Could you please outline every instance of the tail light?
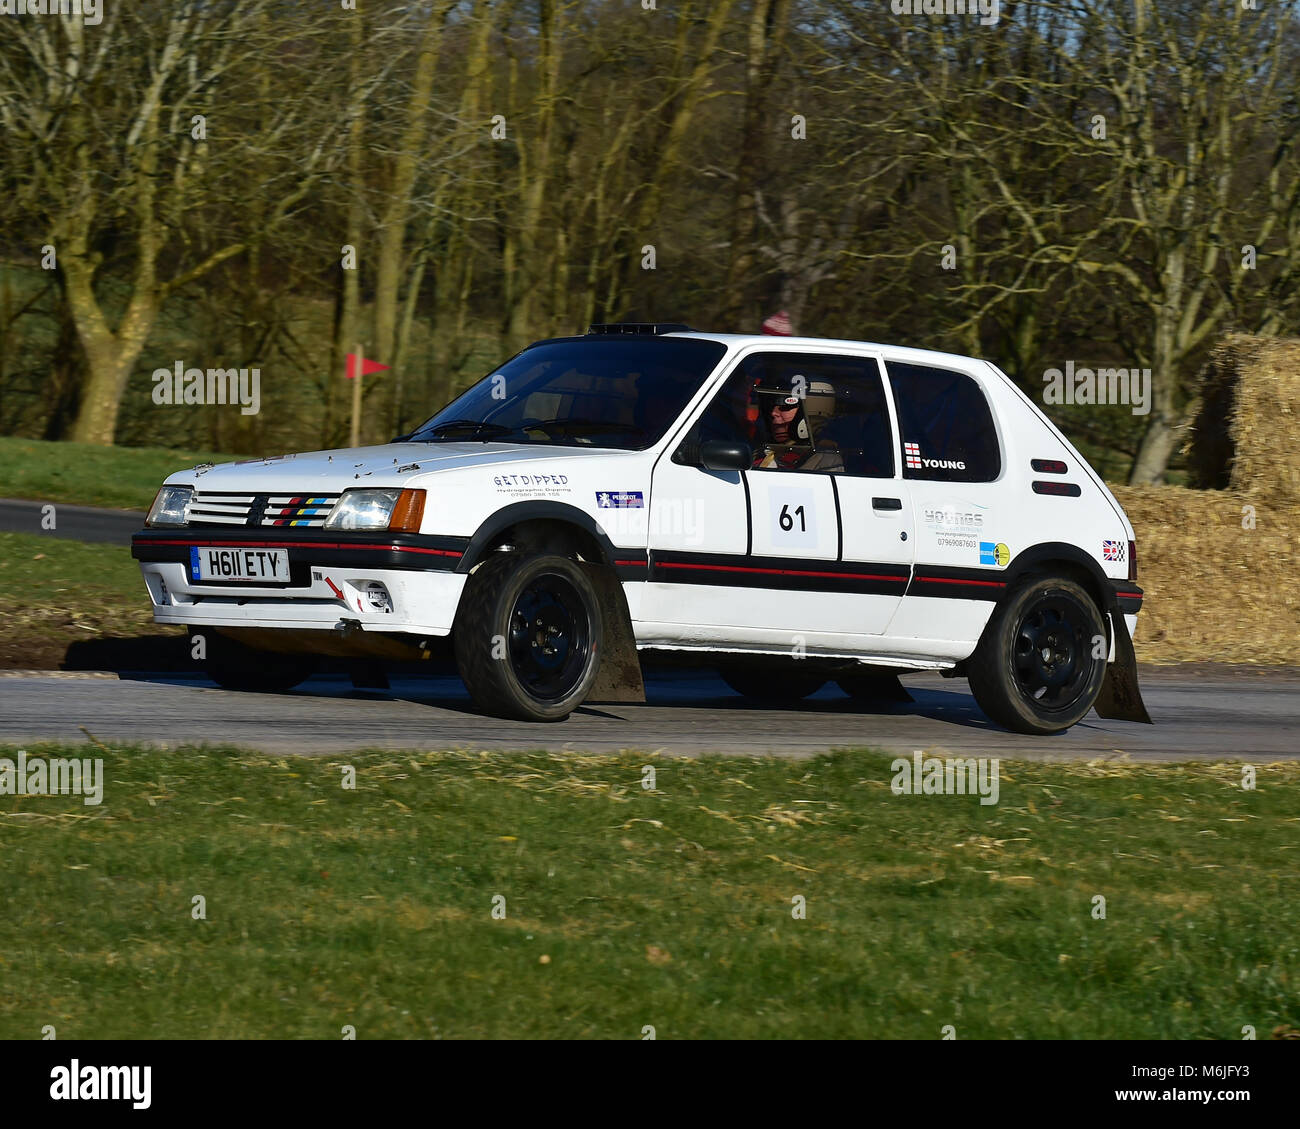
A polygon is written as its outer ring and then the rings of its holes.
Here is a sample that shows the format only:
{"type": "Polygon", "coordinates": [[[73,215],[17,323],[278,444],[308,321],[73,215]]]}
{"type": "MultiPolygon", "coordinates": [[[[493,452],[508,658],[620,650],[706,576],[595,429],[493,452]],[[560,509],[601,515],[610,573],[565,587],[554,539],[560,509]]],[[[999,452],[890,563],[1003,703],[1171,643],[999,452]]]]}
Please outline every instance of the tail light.
{"type": "Polygon", "coordinates": [[[1127,578],[1130,583],[1136,583],[1138,578],[1138,567],[1136,541],[1131,539],[1128,543],[1128,574],[1127,578]]]}

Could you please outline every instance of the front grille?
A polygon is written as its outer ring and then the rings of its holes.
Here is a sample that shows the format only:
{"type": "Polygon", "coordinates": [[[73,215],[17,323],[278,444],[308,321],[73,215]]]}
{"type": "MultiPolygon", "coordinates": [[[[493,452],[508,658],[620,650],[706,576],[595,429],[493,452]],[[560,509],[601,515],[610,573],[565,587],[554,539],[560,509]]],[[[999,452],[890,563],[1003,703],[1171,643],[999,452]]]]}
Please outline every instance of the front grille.
{"type": "Polygon", "coordinates": [[[222,493],[202,493],[196,492],[191,499],[188,510],[188,521],[191,526],[220,525],[247,525],[250,511],[255,501],[254,496],[222,493]]]}
{"type": "Polygon", "coordinates": [[[218,526],[271,527],[322,527],[338,498],[339,494],[244,494],[209,492],[196,492],[189,505],[188,522],[191,527],[218,526]]]}

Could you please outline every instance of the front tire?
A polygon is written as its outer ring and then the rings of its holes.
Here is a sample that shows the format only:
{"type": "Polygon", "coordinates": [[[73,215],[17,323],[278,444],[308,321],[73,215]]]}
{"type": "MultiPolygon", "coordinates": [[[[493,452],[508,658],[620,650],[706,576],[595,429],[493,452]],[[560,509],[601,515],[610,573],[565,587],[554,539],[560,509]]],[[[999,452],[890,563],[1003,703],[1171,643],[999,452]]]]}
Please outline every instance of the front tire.
{"type": "Polygon", "coordinates": [[[1012,731],[1028,734],[1055,734],[1067,730],[1088,714],[1099,694],[1106,671],[1106,627],[1095,601],[1079,584],[1066,579],[1045,577],[1033,579],[1013,591],[995,612],[967,666],[970,687],[978,705],[994,721],[1012,731]],[[1100,648],[1103,658],[1093,657],[1100,648]]]}
{"type": "Polygon", "coordinates": [[[458,609],[453,632],[453,645],[458,671],[478,708],[493,716],[530,721],[559,721],[584,700],[596,680],[603,637],[597,594],[583,567],[567,557],[549,554],[527,556],[511,553],[495,553],[469,577],[458,609]]]}

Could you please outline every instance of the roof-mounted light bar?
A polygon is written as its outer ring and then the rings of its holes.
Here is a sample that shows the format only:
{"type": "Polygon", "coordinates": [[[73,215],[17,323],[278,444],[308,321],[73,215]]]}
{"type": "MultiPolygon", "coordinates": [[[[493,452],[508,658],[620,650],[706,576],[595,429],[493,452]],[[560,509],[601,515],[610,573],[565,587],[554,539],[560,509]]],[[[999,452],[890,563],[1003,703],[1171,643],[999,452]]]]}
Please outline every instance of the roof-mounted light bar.
{"type": "Polygon", "coordinates": [[[655,323],[624,322],[620,323],[593,323],[588,330],[588,335],[625,334],[658,335],[679,332],[691,332],[691,328],[685,324],[675,323],[655,323]]]}

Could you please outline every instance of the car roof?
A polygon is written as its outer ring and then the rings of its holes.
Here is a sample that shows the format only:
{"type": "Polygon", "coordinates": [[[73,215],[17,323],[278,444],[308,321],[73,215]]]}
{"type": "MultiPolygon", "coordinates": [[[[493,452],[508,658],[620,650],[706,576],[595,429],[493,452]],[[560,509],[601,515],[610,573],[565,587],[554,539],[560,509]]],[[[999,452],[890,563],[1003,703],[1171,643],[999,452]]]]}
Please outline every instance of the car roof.
{"type": "Polygon", "coordinates": [[[662,337],[684,337],[715,341],[737,349],[749,345],[760,345],[785,349],[805,349],[814,350],[830,346],[883,351],[904,360],[935,364],[960,362],[965,365],[986,363],[968,355],[858,340],[795,336],[755,334],[717,333],[691,330],[655,335],[662,337]]]}
{"type": "Polygon", "coordinates": [[[534,345],[563,341],[576,342],[596,340],[632,340],[644,341],[680,338],[710,341],[724,344],[732,353],[752,344],[787,351],[805,349],[813,351],[829,347],[873,350],[887,353],[892,357],[902,361],[939,366],[956,366],[961,369],[992,370],[995,375],[999,373],[997,367],[981,358],[961,354],[859,340],[798,336],[728,333],[684,329],[653,333],[623,334],[601,332],[537,340],[534,345]]]}

